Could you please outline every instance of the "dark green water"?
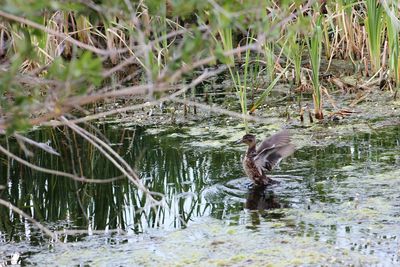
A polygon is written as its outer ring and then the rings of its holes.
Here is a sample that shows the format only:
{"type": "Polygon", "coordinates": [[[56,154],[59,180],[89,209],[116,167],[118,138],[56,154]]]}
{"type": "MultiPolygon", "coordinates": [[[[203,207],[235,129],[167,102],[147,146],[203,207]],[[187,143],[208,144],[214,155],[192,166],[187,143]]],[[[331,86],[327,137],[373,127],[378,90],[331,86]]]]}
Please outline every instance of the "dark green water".
{"type": "MultiPolygon", "coordinates": [[[[329,145],[303,146],[290,158],[283,162],[271,176],[281,183],[263,191],[249,188],[249,181],[243,175],[240,160],[245,147],[230,147],[230,134],[214,134],[218,140],[212,140],[212,134],[195,133],[189,128],[167,128],[161,132],[152,129],[134,128],[123,130],[111,127],[101,129],[116,150],[139,174],[143,182],[150,190],[164,194],[164,204],[154,209],[147,207],[145,196],[125,179],[103,185],[86,184],[34,171],[0,154],[0,198],[9,201],[52,230],[87,230],[88,234],[68,234],[59,236],[63,244],[53,244],[28,221],[4,207],[0,206],[0,264],[11,264],[11,258],[17,254],[19,263],[38,265],[56,263],[70,265],[88,264],[105,265],[157,265],[157,261],[171,265],[197,265],[204,261],[209,265],[273,264],[286,266],[324,264],[332,265],[349,264],[395,265],[399,263],[400,204],[400,127],[384,128],[372,133],[360,133],[350,137],[341,138],[329,145]],[[125,233],[91,234],[92,230],[119,229],[125,233]],[[191,255],[189,261],[179,254],[182,249],[181,245],[185,246],[185,255],[191,255]],[[248,246],[240,247],[247,242],[248,246]]],[[[54,156],[33,147],[34,157],[27,158],[33,164],[99,179],[119,176],[120,172],[90,145],[66,129],[52,130],[35,131],[30,136],[33,140],[49,142],[62,156],[54,156]]],[[[9,140],[11,151],[25,159],[16,142],[9,140]]],[[[236,128],[232,132],[242,132],[236,128]]]]}

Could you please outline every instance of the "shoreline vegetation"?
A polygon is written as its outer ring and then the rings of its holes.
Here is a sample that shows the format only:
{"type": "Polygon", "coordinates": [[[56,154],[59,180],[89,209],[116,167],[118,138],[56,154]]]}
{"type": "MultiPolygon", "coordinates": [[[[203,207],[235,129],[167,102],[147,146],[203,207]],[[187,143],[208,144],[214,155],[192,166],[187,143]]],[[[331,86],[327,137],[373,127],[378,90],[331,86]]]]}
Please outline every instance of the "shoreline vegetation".
{"type": "MultiPolygon", "coordinates": [[[[92,183],[111,182],[113,178],[101,179],[44,168],[29,162],[30,148],[35,147],[52,154],[58,154],[50,145],[29,139],[23,134],[40,126],[64,127],[99,151],[132,183],[146,195],[150,206],[157,206],[162,200],[162,194],[150,191],[144,186],[135,169],[126,162],[97,131],[87,130],[86,125],[104,118],[111,118],[132,112],[147,112],[149,122],[154,109],[160,113],[184,115],[204,111],[235,117],[249,131],[248,121],[263,123],[268,121],[268,114],[263,108],[277,86],[283,84],[286,91],[283,102],[287,106],[285,117],[298,118],[298,122],[316,124],[329,120],[341,120],[355,115],[360,103],[372,101],[374,97],[391,95],[385,100],[397,104],[400,71],[399,36],[400,26],[398,1],[284,1],[214,1],[156,0],[132,2],[127,0],[121,1],[68,2],[38,0],[28,5],[22,0],[5,0],[0,10],[0,134],[3,140],[0,144],[0,153],[5,162],[12,159],[37,171],[70,178],[79,182],[92,183]],[[27,157],[21,158],[7,147],[10,139],[17,141],[27,157]],[[332,67],[337,61],[345,61],[351,75],[344,75],[340,67],[332,67]],[[343,95],[352,100],[342,104],[343,95]]],[[[0,203],[36,224],[41,225],[19,208],[3,200],[0,203]]],[[[46,234],[55,238],[51,231],[40,226],[46,234]]]]}

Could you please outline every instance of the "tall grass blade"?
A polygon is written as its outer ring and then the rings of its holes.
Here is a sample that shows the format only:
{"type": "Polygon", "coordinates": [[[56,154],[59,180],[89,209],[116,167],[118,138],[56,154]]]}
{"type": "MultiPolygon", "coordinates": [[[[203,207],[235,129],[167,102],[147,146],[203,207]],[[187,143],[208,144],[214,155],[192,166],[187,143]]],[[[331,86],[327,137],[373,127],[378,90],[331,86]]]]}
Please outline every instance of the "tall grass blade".
{"type": "Polygon", "coordinates": [[[314,105],[315,117],[318,119],[323,119],[322,102],[321,95],[321,91],[319,79],[319,74],[321,57],[322,49],[322,29],[321,24],[322,16],[319,16],[316,23],[313,34],[309,40],[308,45],[312,70],[313,97],[314,105]]]}
{"type": "Polygon", "coordinates": [[[398,22],[398,10],[397,12],[398,0],[392,1],[389,7],[386,2],[384,6],[386,11],[385,14],[385,18],[387,30],[387,34],[389,46],[389,70],[390,76],[394,83],[396,90],[396,95],[398,94],[400,87],[399,82],[400,70],[399,59],[400,61],[399,47],[400,43],[399,42],[399,33],[400,29],[396,26],[396,22],[398,22]]]}
{"type": "Polygon", "coordinates": [[[290,66],[288,65],[270,84],[265,90],[259,97],[258,99],[251,108],[249,112],[252,113],[262,104],[264,103],[265,99],[270,93],[276,84],[284,74],[288,68],[290,66]]]}
{"type": "Polygon", "coordinates": [[[368,36],[368,46],[370,54],[371,65],[371,69],[374,73],[380,69],[381,57],[381,50],[383,26],[384,26],[382,14],[383,9],[381,5],[378,1],[374,0],[366,0],[367,15],[365,21],[365,25],[368,36]]]}
{"type": "MultiPolygon", "coordinates": [[[[230,27],[222,29],[221,28],[218,32],[220,36],[222,44],[223,50],[225,51],[229,51],[233,50],[233,43],[232,28],[230,27]]],[[[229,55],[228,57],[227,55],[226,64],[229,66],[233,66],[234,64],[234,57],[233,55],[229,55]]]]}

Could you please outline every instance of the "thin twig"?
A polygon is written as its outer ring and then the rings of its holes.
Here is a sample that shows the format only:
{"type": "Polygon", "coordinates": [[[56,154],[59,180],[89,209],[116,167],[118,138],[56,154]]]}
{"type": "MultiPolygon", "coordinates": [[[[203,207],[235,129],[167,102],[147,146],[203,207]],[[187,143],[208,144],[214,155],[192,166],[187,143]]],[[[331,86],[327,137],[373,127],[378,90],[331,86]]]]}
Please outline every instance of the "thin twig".
{"type": "Polygon", "coordinates": [[[100,139],[85,130],[77,125],[71,122],[62,116],[61,119],[64,123],[78,134],[85,139],[94,146],[117,168],[139,189],[147,195],[150,201],[157,204],[159,202],[152,197],[152,193],[142,184],[139,177],[132,169],[126,161],[108,145],[100,139]]]}
{"type": "Polygon", "coordinates": [[[217,107],[208,105],[201,103],[187,100],[183,100],[178,98],[172,98],[171,101],[184,104],[195,106],[201,109],[220,114],[226,115],[240,119],[245,119],[250,121],[263,122],[265,123],[270,122],[269,120],[256,116],[245,115],[237,112],[227,110],[227,109],[217,107]]]}
{"type": "Polygon", "coordinates": [[[72,38],[71,36],[49,29],[42,25],[27,19],[10,14],[1,10],[0,11],[0,16],[6,18],[6,19],[15,21],[43,31],[47,33],[51,34],[60,38],[64,38],[65,40],[66,41],[71,43],[77,46],[98,54],[105,56],[109,56],[121,53],[122,52],[126,52],[126,49],[122,50],[112,50],[112,51],[100,49],[96,47],[91,46],[79,41],[72,38]]]}
{"type": "MultiPolygon", "coordinates": [[[[78,123],[90,121],[116,114],[137,110],[151,106],[153,106],[163,102],[171,100],[186,92],[189,89],[199,84],[207,79],[220,73],[226,70],[227,66],[222,66],[217,69],[212,71],[206,70],[198,77],[192,81],[189,85],[185,85],[177,91],[167,96],[161,98],[157,100],[150,101],[142,104],[137,104],[137,105],[120,108],[115,109],[87,116],[79,119],[69,120],[73,123],[78,123]]],[[[57,121],[53,121],[49,122],[44,122],[40,124],[46,126],[50,126],[54,127],[57,126],[64,125],[64,123],[57,121]]],[[[179,89],[179,86],[174,87],[179,89]]]]}
{"type": "Polygon", "coordinates": [[[82,182],[93,183],[108,183],[121,179],[121,177],[117,177],[108,179],[90,179],[83,177],[79,177],[75,175],[72,174],[59,171],[45,168],[35,165],[25,160],[10,152],[6,149],[0,145],[0,152],[4,153],[7,156],[37,171],[59,176],[70,178],[76,181],[82,182]]]}
{"type": "Polygon", "coordinates": [[[32,145],[37,147],[51,154],[59,156],[60,154],[53,148],[47,144],[42,142],[37,142],[33,140],[23,136],[17,133],[15,133],[13,134],[15,138],[32,145]]]}
{"type": "Polygon", "coordinates": [[[42,231],[56,242],[58,241],[57,239],[57,235],[50,230],[46,227],[37,221],[29,215],[20,209],[9,202],[2,199],[0,199],[0,204],[10,209],[14,212],[20,215],[25,218],[31,222],[42,231]]]}

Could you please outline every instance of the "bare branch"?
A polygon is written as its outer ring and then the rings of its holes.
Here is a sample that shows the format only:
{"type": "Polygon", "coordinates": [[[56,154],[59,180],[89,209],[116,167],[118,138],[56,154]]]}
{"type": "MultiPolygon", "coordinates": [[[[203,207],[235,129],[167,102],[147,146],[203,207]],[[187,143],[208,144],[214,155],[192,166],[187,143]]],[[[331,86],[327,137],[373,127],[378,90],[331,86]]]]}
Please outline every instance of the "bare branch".
{"type": "MultiPolygon", "coordinates": [[[[172,100],[186,92],[189,89],[199,84],[207,79],[220,73],[226,70],[227,66],[222,66],[217,69],[212,71],[206,70],[198,77],[192,81],[189,85],[175,86],[175,88],[183,87],[171,95],[169,95],[161,98],[157,100],[151,101],[141,104],[120,108],[115,109],[103,112],[97,114],[89,115],[85,117],[69,121],[73,123],[78,123],[85,122],[102,118],[112,115],[141,109],[146,107],[153,106],[165,101],[172,100]]],[[[52,121],[48,122],[44,122],[40,125],[46,126],[50,126],[54,127],[57,126],[64,125],[64,123],[56,121],[52,121]]],[[[130,88],[125,88],[124,91],[128,91],[133,90],[130,88]]]]}
{"type": "Polygon", "coordinates": [[[172,98],[171,101],[188,105],[195,106],[204,110],[208,110],[208,111],[220,114],[222,114],[226,115],[240,119],[246,119],[246,120],[259,122],[266,123],[270,122],[269,120],[256,116],[245,115],[237,112],[227,110],[227,109],[222,108],[214,106],[207,105],[202,103],[176,98],[172,98]]]}
{"type": "Polygon", "coordinates": [[[53,148],[47,144],[42,142],[37,142],[28,138],[25,137],[17,133],[14,133],[14,136],[15,138],[32,145],[37,147],[51,154],[59,156],[61,155],[53,148]]]}
{"type": "Polygon", "coordinates": [[[126,49],[118,50],[117,49],[113,50],[106,50],[100,49],[96,47],[88,45],[84,43],[74,39],[70,36],[53,30],[49,29],[42,25],[27,19],[10,14],[1,10],[0,11],[0,16],[6,18],[6,19],[15,21],[43,31],[58,37],[61,38],[65,39],[65,41],[69,42],[77,46],[85,49],[94,53],[105,56],[109,56],[125,52],[127,51],[126,49]]]}
{"type": "Polygon", "coordinates": [[[159,201],[155,200],[152,196],[151,192],[141,183],[140,179],[127,162],[107,144],[105,142],[88,132],[84,129],[66,119],[66,118],[62,116],[61,119],[65,124],[85,139],[94,146],[108,159],[113,163],[115,167],[119,169],[136,187],[145,193],[151,202],[155,203],[159,203],[159,201]]]}
{"type": "Polygon", "coordinates": [[[29,215],[20,209],[9,202],[2,199],[0,199],[0,204],[10,209],[14,212],[20,215],[25,218],[31,222],[48,236],[54,240],[52,241],[58,242],[57,235],[47,228],[33,218],[29,215]]]}
{"type": "Polygon", "coordinates": [[[108,183],[121,179],[121,177],[117,177],[108,179],[90,179],[83,177],[79,177],[75,175],[72,174],[59,171],[45,168],[35,165],[21,158],[10,152],[6,149],[0,145],[0,152],[13,159],[37,171],[59,176],[70,178],[76,181],[82,182],[95,183],[108,183]]]}

